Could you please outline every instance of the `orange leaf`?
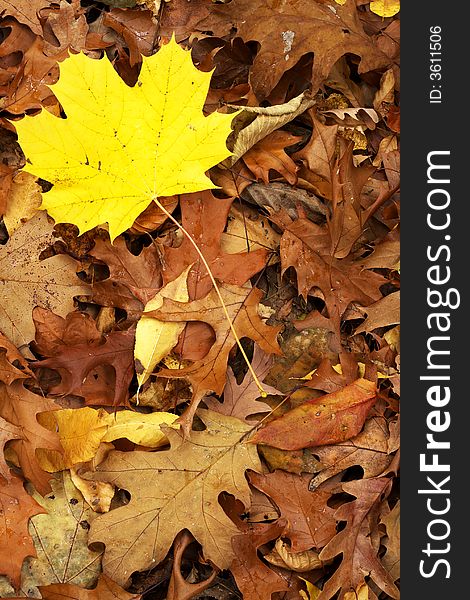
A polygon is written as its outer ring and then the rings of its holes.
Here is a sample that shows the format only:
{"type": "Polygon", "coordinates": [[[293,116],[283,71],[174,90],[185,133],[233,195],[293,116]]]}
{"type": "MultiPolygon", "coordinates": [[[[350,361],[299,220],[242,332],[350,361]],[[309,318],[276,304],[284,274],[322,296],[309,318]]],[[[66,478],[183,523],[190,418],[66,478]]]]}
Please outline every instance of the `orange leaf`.
{"type": "Polygon", "coordinates": [[[362,428],[366,417],[375,400],[376,392],[375,383],[361,378],[346,386],[340,390],[306,402],[289,411],[281,417],[270,422],[267,426],[255,433],[250,441],[254,443],[261,443],[285,450],[296,450],[308,447],[339,443],[357,435],[362,428]]]}

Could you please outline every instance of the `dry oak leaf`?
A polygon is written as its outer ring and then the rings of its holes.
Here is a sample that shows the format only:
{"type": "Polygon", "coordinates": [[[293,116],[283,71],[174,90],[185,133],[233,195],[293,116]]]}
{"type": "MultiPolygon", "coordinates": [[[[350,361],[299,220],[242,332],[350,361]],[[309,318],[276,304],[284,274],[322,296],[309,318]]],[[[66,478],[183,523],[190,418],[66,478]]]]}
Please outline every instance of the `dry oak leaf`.
{"type": "Polygon", "coordinates": [[[9,387],[0,382],[0,417],[21,429],[21,438],[10,441],[11,448],[15,451],[24,474],[34,485],[39,492],[43,494],[50,490],[49,480],[51,476],[42,470],[37,460],[36,453],[37,448],[44,448],[62,452],[62,447],[56,432],[52,432],[41,426],[37,419],[37,414],[46,411],[53,411],[59,408],[53,401],[33,393],[26,389],[20,381],[15,381],[9,387]]]}
{"type": "Polygon", "coordinates": [[[38,12],[42,9],[50,6],[53,0],[41,0],[33,2],[29,0],[14,0],[14,2],[10,0],[2,0],[2,3],[0,7],[0,16],[4,16],[6,15],[15,17],[19,22],[26,25],[37,35],[41,36],[43,32],[38,12]]]}
{"type": "MultiPolygon", "coordinates": [[[[193,393],[192,402],[181,422],[187,433],[198,404],[205,395],[213,392],[220,396],[225,386],[227,374],[227,364],[230,352],[236,341],[216,291],[213,289],[206,297],[185,304],[165,299],[161,309],[147,313],[163,321],[177,322],[186,321],[202,321],[211,326],[215,333],[216,339],[208,353],[202,360],[195,361],[191,366],[183,369],[162,369],[158,374],[163,377],[188,379],[192,385],[193,393]]],[[[258,314],[258,306],[263,293],[257,288],[250,289],[228,285],[224,285],[219,288],[233,326],[239,338],[247,337],[253,340],[268,354],[282,354],[276,338],[281,328],[265,325],[258,314]]]]}
{"type": "Polygon", "coordinates": [[[294,144],[302,138],[282,130],[278,130],[271,133],[263,139],[258,142],[243,155],[243,160],[258,181],[260,179],[267,185],[269,182],[269,173],[271,169],[283,176],[287,182],[294,186],[297,182],[297,173],[298,167],[289,155],[285,152],[285,148],[294,144]]]}
{"type": "MultiPolygon", "coordinates": [[[[181,199],[182,221],[183,226],[195,242],[208,264],[214,276],[218,281],[235,285],[243,285],[255,274],[265,266],[268,253],[265,249],[259,249],[252,252],[240,252],[233,254],[227,254],[221,250],[221,241],[227,221],[233,198],[225,199],[215,198],[211,191],[205,191],[198,194],[184,195],[181,199]]],[[[195,300],[207,295],[212,288],[212,283],[198,253],[185,235],[179,247],[164,248],[163,275],[165,283],[175,280],[188,266],[193,265],[188,276],[188,291],[190,300],[195,300]]]]}
{"type": "Polygon", "coordinates": [[[56,255],[43,260],[39,259],[41,252],[58,240],[52,234],[52,228],[44,212],[40,212],[12,235],[6,245],[0,247],[0,329],[16,347],[20,347],[30,342],[34,337],[34,326],[31,313],[34,306],[42,306],[64,316],[73,309],[73,297],[77,295],[86,295],[89,291],[90,287],[80,281],[76,275],[76,262],[67,255],[56,255]]]}
{"type": "Polygon", "coordinates": [[[80,493],[75,487],[67,471],[55,476],[51,481],[52,493],[42,497],[35,492],[32,497],[45,509],[43,514],[33,517],[30,522],[29,530],[36,548],[36,557],[27,559],[23,565],[22,576],[22,589],[34,588],[39,585],[47,585],[53,583],[72,583],[77,585],[92,586],[100,575],[102,550],[90,549],[88,545],[88,529],[96,515],[87,504],[80,493]]]}
{"type": "Polygon", "coordinates": [[[10,469],[4,457],[4,448],[8,441],[15,439],[20,439],[23,437],[22,428],[17,425],[12,424],[5,420],[4,418],[0,417],[0,483],[2,483],[1,476],[8,481],[10,480],[10,469]]]}
{"type": "Polygon", "coordinates": [[[342,485],[344,491],[356,497],[354,501],[344,504],[337,509],[334,517],[339,521],[347,521],[346,527],[338,533],[320,553],[320,559],[324,561],[332,559],[342,553],[342,561],[331,578],[325,584],[318,600],[327,600],[333,597],[340,589],[339,600],[344,600],[347,592],[354,590],[363,582],[365,577],[369,576],[380,589],[393,599],[399,599],[399,592],[378,556],[379,544],[374,548],[372,532],[378,525],[378,511],[383,497],[389,494],[392,482],[389,478],[376,478],[349,482],[342,485]]]}
{"type": "Polygon", "coordinates": [[[135,326],[125,331],[114,331],[91,343],[80,343],[63,347],[60,353],[43,360],[39,360],[34,363],[34,367],[47,367],[59,372],[62,381],[50,390],[52,394],[73,394],[77,396],[83,396],[89,404],[97,404],[119,406],[127,406],[129,398],[129,385],[134,374],[134,352],[135,326]],[[114,385],[108,385],[109,389],[100,387],[99,377],[95,382],[100,393],[93,394],[93,382],[94,378],[92,374],[97,367],[111,367],[114,373],[114,385]],[[91,374],[92,382],[86,387],[88,378],[91,374]]]}
{"type": "Polygon", "coordinates": [[[16,476],[12,476],[7,483],[0,481],[0,575],[6,575],[16,589],[20,586],[22,562],[28,556],[35,556],[36,552],[31,538],[28,532],[28,523],[30,518],[46,511],[25,491],[22,480],[16,476]]]}
{"type": "Polygon", "coordinates": [[[389,466],[393,458],[388,444],[391,436],[389,427],[393,424],[393,420],[389,425],[384,417],[374,416],[366,421],[363,430],[356,436],[344,442],[315,448],[315,454],[320,462],[316,469],[317,473],[310,482],[309,487],[312,490],[316,489],[319,485],[331,477],[353,466],[360,466],[363,470],[363,479],[379,476],[389,466]]]}
{"type": "Polygon", "coordinates": [[[44,109],[38,116],[15,122],[20,144],[30,164],[31,172],[55,185],[44,197],[42,206],[58,222],[67,222],[77,225],[81,233],[107,222],[112,240],[131,226],[140,213],[147,208],[154,198],[216,187],[205,174],[208,169],[230,155],[226,142],[233,116],[215,112],[207,117],[203,116],[202,109],[212,74],[198,71],[193,65],[190,53],[185,51],[172,40],[152,56],[144,59],[137,86],[130,88],[121,80],[108,60],[93,60],[82,54],[71,55],[61,66],[59,81],[51,87],[66,112],[67,119],[57,118],[44,109]]]}
{"type": "MultiPolygon", "coordinates": [[[[270,405],[260,399],[260,391],[253,378],[250,371],[247,372],[242,382],[238,384],[235,376],[231,368],[227,372],[227,379],[223,394],[223,403],[212,397],[203,398],[208,409],[230,416],[235,417],[247,423],[251,423],[249,417],[257,413],[264,413],[272,411],[270,405]]],[[[273,364],[273,357],[263,352],[257,344],[255,344],[251,365],[258,378],[261,383],[268,373],[273,364]]],[[[267,394],[276,395],[282,395],[282,392],[271,386],[263,383],[263,388],[267,394]]]]}
{"type": "Polygon", "coordinates": [[[61,583],[51,584],[47,586],[38,586],[43,600],[140,600],[143,595],[130,593],[126,591],[104,574],[102,574],[99,579],[96,587],[92,589],[86,589],[70,583],[61,583]]]}
{"type": "Polygon", "coordinates": [[[358,68],[359,74],[384,67],[389,64],[389,59],[375,45],[373,39],[365,34],[358,15],[355,0],[349,0],[342,6],[336,5],[332,6],[311,0],[294,0],[280,4],[275,0],[234,0],[229,4],[215,5],[209,16],[196,25],[199,31],[212,31],[215,35],[222,36],[228,34],[233,26],[237,29],[237,34],[246,41],[254,40],[260,43],[261,47],[255,58],[251,72],[251,81],[253,89],[259,100],[264,100],[279,81],[284,72],[294,66],[302,56],[310,52],[314,52],[312,91],[316,92],[336,62],[345,54],[352,53],[362,58],[358,68]]]}
{"type": "Polygon", "coordinates": [[[23,379],[34,376],[29,367],[29,364],[12,343],[0,332],[0,381],[10,385],[15,379],[23,379]]]}
{"type": "Polygon", "coordinates": [[[314,548],[320,549],[328,543],[336,533],[336,521],[334,517],[334,510],[327,505],[332,492],[319,490],[312,492],[308,489],[310,476],[306,475],[298,476],[281,470],[277,470],[271,473],[265,474],[250,473],[249,477],[250,483],[267,495],[274,501],[287,523],[282,533],[282,537],[288,537],[291,541],[291,547],[294,552],[301,552],[314,548]]]}
{"type": "Polygon", "coordinates": [[[12,31],[0,46],[0,57],[11,55],[18,57],[22,56],[21,64],[6,70],[9,75],[6,85],[0,88],[0,108],[18,116],[26,111],[40,109],[44,106],[58,115],[60,110],[57,100],[47,86],[57,80],[59,71],[57,61],[65,59],[68,51],[63,51],[53,57],[44,55],[45,42],[43,38],[33,34],[27,26],[20,23],[11,17],[7,17],[2,22],[2,29],[7,28],[12,31]]]}
{"type": "Polygon", "coordinates": [[[34,345],[34,349],[43,356],[50,357],[55,356],[62,353],[68,346],[72,347],[81,344],[96,345],[102,340],[102,333],[97,329],[96,322],[89,314],[82,312],[72,312],[67,314],[64,318],[47,309],[36,307],[33,310],[33,319],[36,330],[36,335],[34,345]]]}
{"type": "Polygon", "coordinates": [[[387,549],[386,553],[382,559],[382,563],[394,581],[398,580],[400,576],[400,502],[398,501],[394,508],[385,516],[381,516],[381,521],[386,527],[387,534],[385,538],[382,542],[387,549]]]}
{"type": "Polygon", "coordinates": [[[296,269],[299,294],[305,297],[312,292],[312,288],[319,288],[323,294],[330,319],[338,321],[352,301],[356,301],[366,307],[382,297],[379,287],[388,281],[379,274],[363,269],[360,261],[356,261],[351,257],[340,259],[331,256],[330,249],[331,238],[327,227],[318,225],[307,219],[302,217],[294,221],[289,217],[285,211],[281,211],[271,216],[274,222],[285,229],[280,245],[281,264],[283,274],[290,265],[296,269]]]}
{"type": "Polygon", "coordinates": [[[400,291],[396,291],[391,293],[364,309],[367,314],[366,320],[356,329],[355,333],[359,333],[365,331],[369,332],[377,328],[392,325],[400,324],[400,291]]]}
{"type": "Polygon", "coordinates": [[[362,428],[368,413],[375,402],[376,396],[376,384],[366,379],[360,378],[340,390],[305,402],[297,406],[278,418],[271,421],[255,433],[249,442],[265,444],[285,450],[296,450],[309,447],[320,446],[342,442],[358,434],[362,428]]]}
{"type": "Polygon", "coordinates": [[[262,562],[258,556],[258,548],[281,535],[285,524],[284,519],[280,519],[274,523],[268,525],[264,524],[255,524],[244,530],[242,534],[234,536],[232,540],[232,545],[235,556],[230,568],[239,589],[242,593],[245,600],[271,600],[273,592],[283,592],[288,590],[288,585],[286,579],[262,562]]]}
{"type": "Polygon", "coordinates": [[[45,54],[50,55],[54,55],[61,51],[69,48],[79,52],[85,46],[88,29],[88,25],[85,16],[85,10],[81,5],[79,0],[56,0],[51,7],[41,12],[41,20],[43,23],[43,35],[45,42],[45,54]]]}
{"type": "Polygon", "coordinates": [[[191,439],[184,439],[182,432],[171,428],[163,429],[171,444],[170,450],[153,452],[111,452],[92,477],[94,480],[105,481],[127,490],[131,496],[129,504],[97,517],[91,526],[89,542],[104,542],[106,547],[103,563],[103,572],[123,586],[134,572],[148,569],[162,561],[180,530],[187,528],[202,546],[205,559],[222,569],[228,568],[235,556],[230,539],[239,532],[218,502],[218,495],[224,491],[235,496],[248,508],[250,504],[250,490],[244,474],[247,469],[261,471],[261,465],[255,447],[243,441],[250,428],[239,420],[210,411],[200,410],[198,414],[207,426],[205,431],[191,431],[191,439]]]}
{"type": "Polygon", "coordinates": [[[96,239],[95,246],[88,254],[102,261],[109,267],[111,280],[123,284],[131,291],[133,295],[145,305],[162,286],[162,277],[160,253],[155,244],[151,244],[143,248],[139,255],[132,254],[128,249],[124,239],[120,236],[111,244],[109,240],[96,239]]]}

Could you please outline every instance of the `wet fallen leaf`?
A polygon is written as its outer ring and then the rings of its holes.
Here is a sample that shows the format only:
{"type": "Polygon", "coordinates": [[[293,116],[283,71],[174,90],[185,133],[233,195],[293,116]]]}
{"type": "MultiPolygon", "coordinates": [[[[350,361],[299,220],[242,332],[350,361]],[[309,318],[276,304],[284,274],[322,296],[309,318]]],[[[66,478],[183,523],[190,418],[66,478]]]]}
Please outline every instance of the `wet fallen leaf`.
{"type": "Polygon", "coordinates": [[[281,449],[292,450],[341,442],[354,436],[361,430],[366,417],[376,398],[376,383],[363,379],[359,379],[340,390],[303,403],[289,411],[284,415],[272,421],[256,432],[250,440],[253,443],[264,443],[281,449]]]}

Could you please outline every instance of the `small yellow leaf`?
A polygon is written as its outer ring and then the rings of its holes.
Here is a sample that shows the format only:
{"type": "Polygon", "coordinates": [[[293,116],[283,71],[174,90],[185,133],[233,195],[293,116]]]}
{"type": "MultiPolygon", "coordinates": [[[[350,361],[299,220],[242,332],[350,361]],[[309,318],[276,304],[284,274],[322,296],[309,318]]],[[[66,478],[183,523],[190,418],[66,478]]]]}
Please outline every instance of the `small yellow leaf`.
{"type": "Polygon", "coordinates": [[[15,122],[21,146],[29,162],[32,173],[54,184],[52,189],[44,195],[42,207],[57,221],[76,224],[81,233],[108,222],[111,240],[128,228],[156,197],[217,188],[204,173],[231,154],[226,145],[233,117],[239,113],[225,114],[214,112],[205,118],[202,109],[213,73],[199,71],[193,64],[190,52],[182,49],[173,39],[152,56],[144,57],[138,83],[132,88],[125,84],[107,59],[93,60],[82,53],[70,56],[60,65],[60,80],[51,87],[67,115],[66,119],[58,118],[43,108],[39,115],[15,122]]]}
{"type": "Polygon", "coordinates": [[[151,448],[156,448],[167,443],[167,439],[164,433],[158,428],[162,424],[172,425],[179,415],[163,412],[158,412],[146,414],[129,411],[121,411],[109,416],[108,425],[108,429],[101,441],[110,442],[120,438],[125,438],[137,444],[151,448]]]}
{"type": "Polygon", "coordinates": [[[382,17],[392,17],[400,11],[400,0],[373,0],[370,4],[370,10],[374,13],[382,17]]]}
{"type": "Polygon", "coordinates": [[[143,385],[155,367],[173,348],[177,343],[179,335],[185,327],[185,323],[164,322],[154,318],[145,316],[145,312],[159,309],[163,304],[163,299],[167,298],[182,302],[188,302],[187,277],[191,265],[181,275],[161,289],[145,306],[144,313],[139,321],[136,329],[135,358],[141,364],[137,366],[137,378],[139,386],[143,385]]]}
{"type": "Polygon", "coordinates": [[[346,4],[347,0],[335,0],[336,3],[340,5],[342,5],[346,4]]]}
{"type": "Polygon", "coordinates": [[[91,460],[95,455],[101,440],[107,429],[108,413],[102,409],[98,410],[86,407],[77,409],[66,409],[50,412],[40,413],[37,418],[41,425],[51,430],[58,429],[61,444],[64,450],[63,455],[53,451],[39,448],[36,452],[40,466],[48,472],[57,472],[71,467],[77,463],[91,460]]]}
{"type": "Polygon", "coordinates": [[[321,590],[317,587],[308,581],[302,578],[299,579],[301,579],[305,582],[307,589],[307,593],[302,590],[300,591],[300,595],[306,600],[316,600],[319,596],[321,592],[321,590]]]}
{"type": "Polygon", "coordinates": [[[160,423],[171,424],[179,417],[169,413],[159,412],[147,414],[136,413],[132,411],[121,411],[115,414],[109,413],[102,409],[98,410],[86,407],[77,409],[64,409],[51,412],[39,413],[38,418],[39,423],[51,430],[58,429],[60,440],[64,450],[63,455],[51,450],[37,449],[38,461],[42,468],[48,472],[55,472],[70,468],[75,464],[88,461],[94,458],[101,442],[111,441],[121,438],[126,438],[135,443],[153,448],[157,447],[166,443],[166,438],[159,428],[160,423]]]}
{"type": "Polygon", "coordinates": [[[364,582],[358,585],[356,591],[346,592],[344,596],[344,600],[369,600],[369,589],[367,584],[364,582]]]}

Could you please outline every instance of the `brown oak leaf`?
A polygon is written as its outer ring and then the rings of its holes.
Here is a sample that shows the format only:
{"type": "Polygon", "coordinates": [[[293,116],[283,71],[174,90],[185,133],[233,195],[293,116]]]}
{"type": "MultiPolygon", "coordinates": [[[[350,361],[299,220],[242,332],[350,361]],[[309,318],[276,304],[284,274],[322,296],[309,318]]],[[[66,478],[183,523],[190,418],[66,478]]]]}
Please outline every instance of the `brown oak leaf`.
{"type": "Polygon", "coordinates": [[[0,247],[0,329],[15,346],[19,347],[30,342],[34,337],[34,326],[31,313],[34,306],[42,306],[64,316],[73,309],[73,296],[89,294],[89,286],[81,282],[76,275],[76,262],[67,255],[56,255],[40,261],[40,253],[57,240],[52,234],[53,226],[49,223],[45,212],[41,211],[11,236],[7,244],[0,247]]]}
{"type": "MultiPolygon", "coordinates": [[[[261,270],[265,265],[268,253],[263,249],[259,249],[253,252],[241,252],[233,254],[227,254],[221,251],[221,240],[226,224],[233,198],[221,199],[214,197],[211,190],[199,193],[182,195],[180,202],[182,213],[182,225],[194,240],[209,266],[216,280],[233,285],[243,285],[255,274],[261,270]]],[[[164,256],[163,275],[165,284],[177,278],[188,266],[193,265],[188,275],[188,292],[191,300],[195,300],[206,296],[212,287],[212,283],[200,258],[191,242],[184,236],[180,246],[173,248],[169,247],[164,249],[164,256]]]]}
{"type": "Polygon", "coordinates": [[[247,166],[254,175],[256,179],[260,179],[267,185],[269,182],[269,174],[270,170],[274,170],[285,178],[287,182],[294,186],[297,182],[297,173],[298,167],[289,155],[285,152],[285,148],[298,142],[301,138],[282,130],[276,130],[258,142],[243,155],[243,160],[247,166]]]}
{"type": "Polygon", "coordinates": [[[349,0],[343,5],[335,4],[333,8],[319,1],[305,0],[292,0],[288,3],[280,4],[271,0],[233,0],[232,3],[214,6],[209,16],[197,24],[198,31],[212,31],[215,35],[223,36],[229,33],[232,27],[236,27],[237,33],[245,41],[255,40],[261,44],[260,50],[255,58],[251,72],[251,80],[254,91],[260,101],[265,99],[287,70],[295,66],[299,59],[307,53],[314,52],[312,87],[314,93],[328,75],[335,62],[349,52],[362,58],[358,68],[360,74],[371,70],[383,68],[390,63],[390,59],[378,49],[371,38],[365,34],[354,1],[349,0]]]}
{"type": "MultiPolygon", "coordinates": [[[[14,439],[22,439],[23,435],[22,428],[17,425],[13,425],[1,417],[0,418],[0,476],[2,476],[7,480],[10,480],[10,469],[5,460],[3,454],[4,448],[7,442],[14,439]]],[[[0,478],[0,484],[1,482],[1,477],[0,478]]]]}
{"type": "MultiPolygon", "coordinates": [[[[260,400],[260,391],[249,370],[242,381],[239,385],[231,368],[227,372],[227,379],[223,394],[223,402],[220,402],[216,399],[212,397],[204,398],[204,402],[208,409],[230,416],[236,417],[248,423],[250,422],[249,416],[258,413],[263,413],[270,412],[271,408],[268,404],[260,400]]],[[[265,353],[255,343],[251,365],[258,378],[261,382],[268,373],[273,363],[273,356],[265,353]]],[[[282,395],[282,393],[273,387],[263,383],[264,390],[267,394],[278,395],[282,395]]]]}
{"type": "MultiPolygon", "coordinates": [[[[188,434],[194,413],[200,401],[206,394],[214,392],[218,395],[222,393],[226,380],[229,354],[236,341],[217,293],[213,288],[206,297],[187,303],[176,302],[165,298],[162,308],[147,314],[163,321],[177,322],[186,321],[203,321],[213,328],[216,338],[208,354],[201,360],[196,361],[189,367],[182,369],[164,369],[159,372],[160,376],[172,378],[187,378],[192,385],[193,391],[192,401],[181,422],[188,434]]],[[[220,291],[234,328],[239,338],[247,337],[255,341],[266,353],[281,354],[277,339],[277,335],[282,327],[272,327],[263,323],[258,314],[258,305],[263,293],[257,288],[250,289],[229,285],[222,285],[220,291]]]]}
{"type": "Polygon", "coordinates": [[[343,600],[348,592],[355,589],[364,582],[364,577],[369,576],[380,589],[393,599],[399,599],[399,591],[378,557],[380,538],[372,536],[372,532],[377,529],[378,524],[380,504],[384,496],[389,494],[392,482],[389,478],[374,478],[343,483],[342,487],[345,492],[356,497],[356,500],[344,504],[337,509],[334,517],[339,521],[346,521],[346,525],[325,547],[320,554],[320,559],[324,561],[332,559],[338,555],[342,554],[342,561],[332,576],[325,584],[317,600],[327,600],[333,597],[340,589],[339,600],[343,600]]]}
{"type": "Polygon", "coordinates": [[[8,385],[17,379],[22,379],[34,376],[29,367],[29,363],[24,358],[13,344],[0,332],[0,380],[8,385]]]}
{"type": "Polygon", "coordinates": [[[287,523],[282,535],[290,539],[293,551],[300,552],[314,548],[320,549],[328,543],[336,533],[336,521],[334,517],[334,510],[327,505],[332,492],[320,490],[313,492],[309,491],[308,487],[310,477],[307,475],[299,476],[281,470],[277,470],[271,473],[265,474],[250,473],[249,477],[250,483],[267,495],[274,501],[287,523]]]}
{"type": "Polygon", "coordinates": [[[374,416],[366,421],[363,431],[349,440],[336,444],[315,448],[315,454],[320,462],[316,470],[318,474],[313,477],[309,486],[311,490],[316,489],[321,483],[352,466],[360,466],[364,472],[363,477],[368,478],[378,476],[389,466],[393,459],[392,450],[390,446],[391,433],[390,428],[394,426],[395,421],[388,423],[384,417],[374,416]]]}
{"type": "Polygon", "coordinates": [[[36,417],[38,413],[56,410],[60,408],[53,401],[33,393],[26,389],[21,381],[15,381],[9,387],[0,382],[0,416],[8,422],[20,428],[22,432],[21,439],[15,439],[10,442],[11,448],[15,451],[24,474],[35,486],[38,491],[43,494],[50,491],[49,479],[51,475],[42,470],[36,459],[36,448],[50,449],[59,452],[63,451],[57,433],[48,430],[39,424],[36,417]]]}
{"type": "Polygon", "coordinates": [[[2,517],[0,521],[0,574],[7,576],[16,589],[20,586],[22,562],[28,556],[36,556],[36,552],[31,538],[28,532],[28,525],[30,517],[45,512],[43,508],[25,491],[22,480],[16,476],[12,476],[6,484],[0,480],[0,513],[2,517]]]}
{"type": "Polygon", "coordinates": [[[133,360],[133,351],[135,335],[135,328],[103,334],[98,331],[95,321],[88,314],[79,312],[69,313],[65,319],[45,309],[37,308],[32,312],[36,327],[36,350],[47,358],[33,363],[35,368],[44,367],[58,371],[62,381],[49,390],[51,394],[72,394],[84,397],[87,404],[108,405],[126,405],[128,400],[128,388],[134,373],[133,360]]]}
{"type": "Polygon", "coordinates": [[[280,519],[270,525],[262,524],[254,524],[244,530],[242,534],[237,535],[232,538],[232,546],[236,557],[230,566],[231,571],[243,596],[247,600],[271,600],[271,595],[275,592],[287,591],[289,586],[284,578],[259,559],[257,551],[259,547],[282,535],[285,524],[285,519],[280,519]]]}
{"type": "Polygon", "coordinates": [[[110,240],[97,239],[94,248],[90,251],[91,255],[108,265],[110,272],[110,279],[127,287],[138,300],[144,305],[152,298],[162,286],[162,279],[160,254],[155,244],[144,247],[140,254],[136,256],[129,251],[123,238],[118,236],[111,245],[110,240]]]}

